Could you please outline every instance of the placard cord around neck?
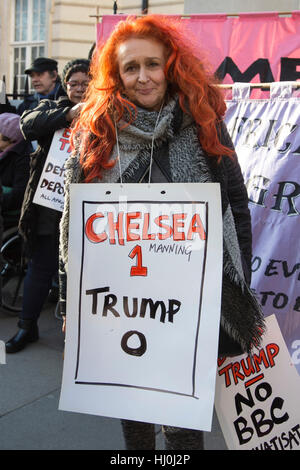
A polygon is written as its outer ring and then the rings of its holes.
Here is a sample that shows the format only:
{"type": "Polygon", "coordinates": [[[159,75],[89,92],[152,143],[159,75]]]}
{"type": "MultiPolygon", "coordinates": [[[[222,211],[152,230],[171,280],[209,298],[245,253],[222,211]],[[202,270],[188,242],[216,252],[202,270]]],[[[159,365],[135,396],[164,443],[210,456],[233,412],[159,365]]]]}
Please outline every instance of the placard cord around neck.
{"type": "MultiPolygon", "coordinates": [[[[149,175],[148,184],[150,184],[152,171],[153,155],[154,148],[155,132],[161,113],[161,112],[163,108],[164,102],[162,102],[160,109],[158,113],[153,132],[152,136],[151,147],[150,159],[149,170],[149,175]]],[[[119,142],[118,129],[116,121],[114,120],[116,136],[116,141],[117,151],[118,157],[117,155],[118,160],[120,177],[120,182],[122,186],[123,183],[122,175],[121,162],[121,158],[119,146],[119,142]]]]}

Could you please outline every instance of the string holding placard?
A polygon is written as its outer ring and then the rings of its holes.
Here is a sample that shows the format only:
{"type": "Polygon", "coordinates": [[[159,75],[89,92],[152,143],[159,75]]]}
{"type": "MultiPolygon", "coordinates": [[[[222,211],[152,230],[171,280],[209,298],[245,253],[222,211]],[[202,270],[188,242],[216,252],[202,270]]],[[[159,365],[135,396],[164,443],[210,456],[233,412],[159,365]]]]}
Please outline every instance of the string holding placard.
{"type": "MultiPolygon", "coordinates": [[[[161,113],[162,109],[163,109],[164,101],[163,101],[160,107],[155,124],[152,136],[151,145],[150,159],[149,170],[149,175],[148,184],[150,184],[151,180],[152,165],[153,159],[154,142],[155,138],[155,131],[157,127],[161,113]]],[[[122,177],[121,161],[119,143],[118,128],[115,118],[114,120],[116,136],[116,140],[117,152],[118,156],[117,156],[119,167],[120,181],[122,187],[123,182],[122,177]]]]}

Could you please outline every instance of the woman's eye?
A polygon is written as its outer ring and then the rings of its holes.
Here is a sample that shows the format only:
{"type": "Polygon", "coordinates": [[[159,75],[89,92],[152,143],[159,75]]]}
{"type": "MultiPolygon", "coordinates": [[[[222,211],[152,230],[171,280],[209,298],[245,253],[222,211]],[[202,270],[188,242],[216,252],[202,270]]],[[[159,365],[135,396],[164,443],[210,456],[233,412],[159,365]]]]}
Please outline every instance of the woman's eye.
{"type": "Polygon", "coordinates": [[[135,70],[136,68],[136,66],[134,65],[129,65],[131,66],[127,66],[125,70],[125,72],[131,72],[135,70]]]}

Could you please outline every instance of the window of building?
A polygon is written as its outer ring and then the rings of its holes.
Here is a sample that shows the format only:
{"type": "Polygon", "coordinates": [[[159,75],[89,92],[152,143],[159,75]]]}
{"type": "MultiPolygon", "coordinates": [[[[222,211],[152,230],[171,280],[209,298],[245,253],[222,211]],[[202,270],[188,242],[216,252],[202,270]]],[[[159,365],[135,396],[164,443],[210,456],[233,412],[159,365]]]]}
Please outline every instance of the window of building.
{"type": "MultiPolygon", "coordinates": [[[[13,56],[14,60],[13,72],[14,76],[14,92],[21,94],[25,92],[26,74],[24,73],[25,69],[29,67],[35,58],[45,56],[46,24],[46,0],[15,0],[14,40],[13,45],[14,52],[13,56]]],[[[34,90],[28,90],[31,92],[34,90]]]]}

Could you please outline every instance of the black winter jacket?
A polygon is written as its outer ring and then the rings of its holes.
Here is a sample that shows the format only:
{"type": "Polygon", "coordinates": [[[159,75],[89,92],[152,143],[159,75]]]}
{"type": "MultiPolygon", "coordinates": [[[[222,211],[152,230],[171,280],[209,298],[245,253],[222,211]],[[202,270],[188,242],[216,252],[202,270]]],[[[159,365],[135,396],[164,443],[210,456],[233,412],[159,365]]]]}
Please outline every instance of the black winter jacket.
{"type": "Polygon", "coordinates": [[[25,190],[29,176],[29,169],[30,155],[33,151],[31,143],[27,141],[23,140],[16,144],[0,155],[0,175],[3,188],[3,192],[2,211],[4,212],[21,209],[25,190]]]}
{"type": "Polygon", "coordinates": [[[38,140],[38,149],[31,155],[30,168],[30,175],[24,198],[19,225],[19,230],[24,240],[29,256],[31,252],[39,229],[39,222],[42,214],[47,214],[47,218],[52,221],[52,231],[53,236],[58,237],[58,231],[61,214],[60,212],[33,203],[34,196],[51,144],[54,133],[58,130],[69,126],[66,116],[73,105],[69,100],[67,96],[62,96],[58,101],[48,100],[42,100],[35,109],[24,112],[21,118],[21,130],[24,136],[28,140],[38,140]]]}

